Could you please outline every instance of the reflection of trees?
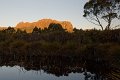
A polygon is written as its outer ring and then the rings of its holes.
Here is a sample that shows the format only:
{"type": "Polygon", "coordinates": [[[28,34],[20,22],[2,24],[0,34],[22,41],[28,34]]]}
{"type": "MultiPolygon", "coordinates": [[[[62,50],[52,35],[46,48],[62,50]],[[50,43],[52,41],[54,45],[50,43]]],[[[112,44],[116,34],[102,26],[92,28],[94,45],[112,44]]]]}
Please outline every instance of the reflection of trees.
{"type": "MultiPolygon", "coordinates": [[[[87,61],[85,65],[84,62],[85,61],[80,61],[78,57],[78,59],[76,58],[71,59],[70,57],[65,57],[57,56],[51,57],[53,56],[45,57],[41,56],[37,57],[38,56],[32,56],[31,58],[27,57],[29,58],[20,58],[18,59],[13,57],[7,56],[2,56],[4,57],[0,57],[0,66],[13,66],[17,65],[21,67],[25,67],[23,68],[28,71],[31,70],[40,71],[38,70],[43,70],[47,73],[49,74],[53,74],[57,76],[66,76],[70,75],[68,74],[72,72],[76,73],[76,72],[80,73],[84,72],[85,74],[84,73],[85,77],[85,80],[87,80],[90,76],[92,80],[94,80],[92,76],[93,75],[89,75],[85,73],[86,71],[85,67],[86,68],[88,68],[88,71],[93,69],[90,69],[94,67],[90,65],[89,64],[87,61]]],[[[97,74],[98,78],[96,78],[96,80],[101,77],[98,76],[103,75],[105,74],[103,73],[107,73],[105,71],[101,69],[101,71],[103,71],[102,74],[100,74],[100,73],[96,71],[96,73],[95,70],[97,69],[93,68],[96,69],[92,71],[89,72],[95,73],[97,74]]],[[[101,66],[99,64],[99,63],[97,65],[101,66]]],[[[94,63],[93,65],[95,65],[94,63]]]]}

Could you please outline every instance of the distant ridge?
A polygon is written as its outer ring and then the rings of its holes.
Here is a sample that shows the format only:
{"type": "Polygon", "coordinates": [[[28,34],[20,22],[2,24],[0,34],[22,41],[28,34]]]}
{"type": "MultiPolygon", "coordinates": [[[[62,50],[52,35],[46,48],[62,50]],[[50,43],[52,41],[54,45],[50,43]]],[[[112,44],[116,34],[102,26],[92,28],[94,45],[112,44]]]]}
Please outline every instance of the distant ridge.
{"type": "Polygon", "coordinates": [[[22,30],[26,30],[28,32],[32,32],[33,28],[35,27],[42,28],[40,29],[48,28],[48,26],[52,23],[56,23],[61,24],[64,29],[66,29],[66,31],[71,32],[73,31],[73,27],[71,23],[72,22],[66,21],[60,21],[49,19],[42,19],[36,22],[30,22],[32,23],[28,22],[21,22],[17,24],[15,28],[18,29],[18,28],[22,30]]]}
{"type": "Polygon", "coordinates": [[[3,30],[9,28],[7,27],[1,27],[0,25],[0,30],[3,30]]]}

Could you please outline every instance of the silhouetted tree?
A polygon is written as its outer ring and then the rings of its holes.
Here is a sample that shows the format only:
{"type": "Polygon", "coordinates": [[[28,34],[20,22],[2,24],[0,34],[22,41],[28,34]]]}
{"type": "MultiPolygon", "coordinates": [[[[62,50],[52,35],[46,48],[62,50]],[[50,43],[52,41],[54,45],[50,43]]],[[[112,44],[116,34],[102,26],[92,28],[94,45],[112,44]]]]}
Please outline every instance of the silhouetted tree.
{"type": "Polygon", "coordinates": [[[11,34],[15,33],[15,29],[9,26],[8,28],[4,30],[6,33],[11,34]]]}
{"type": "Polygon", "coordinates": [[[39,28],[35,27],[32,32],[33,33],[39,33],[39,28]]]}
{"type": "Polygon", "coordinates": [[[51,23],[48,28],[48,30],[53,31],[65,31],[62,26],[61,24],[51,23]]]}
{"type": "MultiPolygon", "coordinates": [[[[82,16],[86,17],[86,19],[96,25],[100,26],[102,30],[104,30],[104,26],[103,23],[104,25],[106,21],[107,24],[105,28],[106,29],[108,30],[112,28],[111,25],[113,20],[118,19],[120,19],[120,0],[89,0],[84,6],[84,15],[82,16]]],[[[119,25],[116,25],[117,28],[119,25]]]]}

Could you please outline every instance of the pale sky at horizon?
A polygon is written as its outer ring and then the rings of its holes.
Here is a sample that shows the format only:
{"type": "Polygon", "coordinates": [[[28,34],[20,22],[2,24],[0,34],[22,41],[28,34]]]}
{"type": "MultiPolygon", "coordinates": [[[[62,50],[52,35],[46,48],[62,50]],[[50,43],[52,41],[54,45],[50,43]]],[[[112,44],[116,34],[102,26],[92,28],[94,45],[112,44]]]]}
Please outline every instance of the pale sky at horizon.
{"type": "Polygon", "coordinates": [[[91,23],[88,22],[83,16],[83,7],[87,0],[0,0],[0,26],[4,27],[9,26],[16,26],[16,24],[23,21],[24,22],[32,22],[37,21],[41,19],[47,18],[47,19],[49,18],[62,21],[66,21],[66,20],[71,22],[73,25],[75,27],[81,29],[79,28],[86,29],[93,28],[91,23]]]}

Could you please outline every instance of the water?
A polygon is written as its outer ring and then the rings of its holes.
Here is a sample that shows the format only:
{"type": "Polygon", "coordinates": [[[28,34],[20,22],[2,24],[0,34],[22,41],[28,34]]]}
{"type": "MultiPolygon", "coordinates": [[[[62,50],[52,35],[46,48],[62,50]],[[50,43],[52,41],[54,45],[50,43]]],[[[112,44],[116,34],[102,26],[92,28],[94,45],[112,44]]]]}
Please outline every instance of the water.
{"type": "Polygon", "coordinates": [[[108,73],[109,69],[107,69],[105,63],[101,62],[89,61],[91,60],[85,61],[79,58],[69,57],[52,56],[51,58],[51,56],[45,57],[47,56],[41,57],[42,56],[32,57],[21,57],[4,56],[0,57],[0,80],[106,80],[105,74],[106,75],[108,73]]]}
{"type": "Polygon", "coordinates": [[[84,80],[85,78],[84,73],[72,73],[74,72],[70,73],[68,76],[60,76],[58,77],[53,74],[49,74],[45,72],[43,71],[45,70],[37,70],[39,71],[32,70],[28,71],[23,68],[24,67],[15,66],[11,67],[9,66],[5,67],[7,66],[4,66],[0,67],[0,80],[84,80]]]}

